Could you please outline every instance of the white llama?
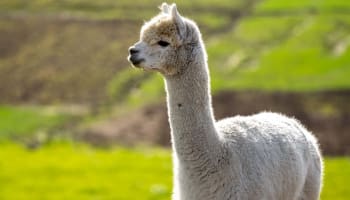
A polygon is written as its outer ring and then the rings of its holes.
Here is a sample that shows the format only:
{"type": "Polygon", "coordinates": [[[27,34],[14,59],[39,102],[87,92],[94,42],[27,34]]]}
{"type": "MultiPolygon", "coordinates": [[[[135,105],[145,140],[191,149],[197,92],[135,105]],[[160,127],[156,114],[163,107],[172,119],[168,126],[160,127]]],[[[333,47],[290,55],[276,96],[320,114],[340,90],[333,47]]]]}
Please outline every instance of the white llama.
{"type": "Polygon", "coordinates": [[[194,22],[181,16],[178,12],[175,4],[169,5],[163,3],[161,7],[162,12],[144,25],[141,30],[140,41],[130,48],[129,61],[136,67],[151,71],[158,71],[164,76],[166,85],[168,112],[172,139],[174,170],[174,181],[173,200],[227,200],[231,199],[250,200],[297,200],[301,199],[314,200],[319,199],[322,180],[322,161],[316,138],[297,121],[278,114],[265,112],[250,116],[238,116],[215,122],[211,101],[209,76],[206,53],[199,29],[194,22]]]}

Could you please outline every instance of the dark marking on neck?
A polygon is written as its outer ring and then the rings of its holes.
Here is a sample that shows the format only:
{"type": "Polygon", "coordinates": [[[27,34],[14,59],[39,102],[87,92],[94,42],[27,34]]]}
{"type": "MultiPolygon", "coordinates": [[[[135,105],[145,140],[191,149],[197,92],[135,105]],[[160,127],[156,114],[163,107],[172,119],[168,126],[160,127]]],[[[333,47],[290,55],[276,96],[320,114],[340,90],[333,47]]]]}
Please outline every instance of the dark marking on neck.
{"type": "Polygon", "coordinates": [[[177,105],[179,108],[183,106],[181,105],[183,104],[179,103],[177,105]]]}

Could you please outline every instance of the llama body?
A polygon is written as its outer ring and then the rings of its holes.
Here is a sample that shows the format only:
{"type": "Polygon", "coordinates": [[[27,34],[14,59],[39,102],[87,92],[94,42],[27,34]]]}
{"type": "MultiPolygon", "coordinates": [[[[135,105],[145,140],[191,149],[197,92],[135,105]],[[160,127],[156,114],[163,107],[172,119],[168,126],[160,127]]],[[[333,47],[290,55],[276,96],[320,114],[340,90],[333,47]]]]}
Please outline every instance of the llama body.
{"type": "Polygon", "coordinates": [[[304,199],[315,200],[319,198],[322,179],[322,162],[316,139],[299,122],[279,114],[269,113],[262,113],[246,117],[238,116],[215,122],[211,105],[210,82],[205,49],[199,30],[195,23],[179,15],[175,5],[162,4],[162,12],[142,27],[140,41],[129,49],[130,53],[129,59],[134,66],[153,71],[158,71],[164,75],[166,85],[168,110],[173,150],[174,174],[174,183],[173,200],[229,200],[233,199],[252,200],[295,200],[304,199]]]}

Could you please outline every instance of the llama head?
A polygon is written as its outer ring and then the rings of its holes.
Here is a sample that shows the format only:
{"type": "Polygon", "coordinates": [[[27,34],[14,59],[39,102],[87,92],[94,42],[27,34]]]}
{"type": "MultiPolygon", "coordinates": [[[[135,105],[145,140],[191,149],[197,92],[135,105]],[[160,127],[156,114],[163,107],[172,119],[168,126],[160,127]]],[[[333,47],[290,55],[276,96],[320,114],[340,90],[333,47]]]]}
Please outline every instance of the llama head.
{"type": "Polygon", "coordinates": [[[140,40],[129,49],[129,55],[128,60],[136,67],[142,68],[146,70],[154,71],[158,71],[165,75],[169,76],[181,73],[194,58],[194,49],[200,46],[200,34],[197,25],[192,21],[181,16],[178,12],[175,4],[170,5],[163,3],[160,8],[162,12],[149,21],[145,23],[141,29],[140,40]]]}

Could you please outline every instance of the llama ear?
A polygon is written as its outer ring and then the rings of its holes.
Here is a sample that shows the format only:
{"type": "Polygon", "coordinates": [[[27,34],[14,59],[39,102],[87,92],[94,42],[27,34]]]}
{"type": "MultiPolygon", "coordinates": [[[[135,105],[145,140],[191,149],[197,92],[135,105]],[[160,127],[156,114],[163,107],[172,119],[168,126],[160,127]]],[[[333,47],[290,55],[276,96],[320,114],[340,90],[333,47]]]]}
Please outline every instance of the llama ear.
{"type": "Polygon", "coordinates": [[[181,38],[183,38],[185,33],[186,27],[182,17],[181,16],[177,10],[176,4],[175,3],[171,5],[171,16],[174,22],[178,29],[178,31],[180,35],[181,38]]]}
{"type": "Polygon", "coordinates": [[[170,9],[168,4],[164,2],[165,3],[161,3],[163,4],[159,7],[161,11],[165,14],[169,14],[170,10],[168,9],[170,9]]]}

